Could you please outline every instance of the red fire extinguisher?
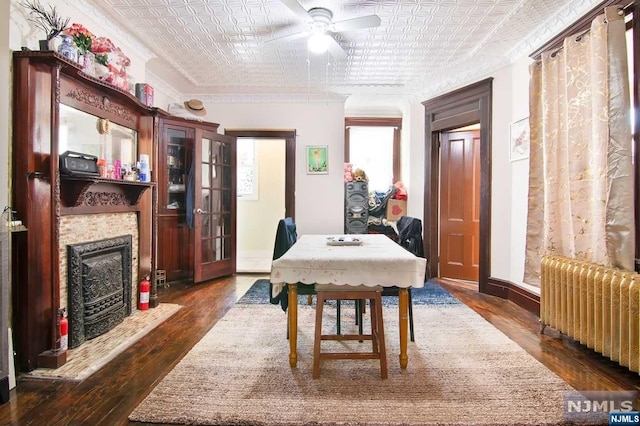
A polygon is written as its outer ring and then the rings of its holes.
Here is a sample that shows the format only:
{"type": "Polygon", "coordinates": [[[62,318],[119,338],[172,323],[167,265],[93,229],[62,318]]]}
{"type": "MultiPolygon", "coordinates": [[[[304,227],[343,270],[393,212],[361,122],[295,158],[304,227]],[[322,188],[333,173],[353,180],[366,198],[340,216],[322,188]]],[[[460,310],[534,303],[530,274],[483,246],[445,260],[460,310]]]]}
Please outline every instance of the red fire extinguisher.
{"type": "Polygon", "coordinates": [[[150,278],[147,274],[141,282],[139,288],[139,307],[138,305],[139,310],[146,310],[149,308],[150,286],[150,278]]]}
{"type": "Polygon", "coordinates": [[[66,312],[65,309],[61,309],[60,312],[60,350],[65,352],[68,348],[68,320],[66,316],[66,312]]]}

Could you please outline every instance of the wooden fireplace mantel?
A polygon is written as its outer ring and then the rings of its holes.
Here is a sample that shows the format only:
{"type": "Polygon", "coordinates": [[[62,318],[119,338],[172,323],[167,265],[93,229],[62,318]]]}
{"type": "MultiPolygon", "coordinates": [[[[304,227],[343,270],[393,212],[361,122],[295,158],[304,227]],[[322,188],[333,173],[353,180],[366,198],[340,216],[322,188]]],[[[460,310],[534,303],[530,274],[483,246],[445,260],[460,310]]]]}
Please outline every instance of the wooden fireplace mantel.
{"type": "Polygon", "coordinates": [[[157,305],[157,286],[155,281],[157,193],[154,174],[150,183],[63,175],[60,170],[60,110],[63,105],[137,131],[137,154],[148,153],[153,160],[156,156],[158,132],[156,118],[163,111],[146,106],[130,93],[84,73],[79,65],[56,53],[24,50],[13,52],[12,193],[12,208],[27,229],[13,240],[12,285],[12,318],[17,367],[20,371],[30,371],[40,366],[56,367],[65,361],[59,357],[60,339],[58,311],[61,306],[61,277],[60,252],[61,224],[68,215],[89,215],[107,213],[135,213],[138,238],[136,265],[138,276],[152,276],[150,307],[157,305]]]}

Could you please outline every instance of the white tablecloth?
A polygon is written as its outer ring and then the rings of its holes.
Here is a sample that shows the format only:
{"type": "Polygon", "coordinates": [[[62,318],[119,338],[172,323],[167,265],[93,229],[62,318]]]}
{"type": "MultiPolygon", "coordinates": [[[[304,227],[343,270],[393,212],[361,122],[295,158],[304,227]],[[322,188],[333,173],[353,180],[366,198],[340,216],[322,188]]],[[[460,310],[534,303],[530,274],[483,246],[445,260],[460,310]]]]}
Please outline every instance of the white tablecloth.
{"type": "Polygon", "coordinates": [[[273,284],[272,291],[274,297],[278,295],[286,283],[325,284],[379,286],[387,287],[391,286],[420,288],[424,286],[426,259],[417,257],[384,235],[380,234],[349,235],[362,240],[364,244],[357,246],[327,246],[327,235],[304,235],[281,257],[272,262],[271,275],[270,279],[273,284]]]}

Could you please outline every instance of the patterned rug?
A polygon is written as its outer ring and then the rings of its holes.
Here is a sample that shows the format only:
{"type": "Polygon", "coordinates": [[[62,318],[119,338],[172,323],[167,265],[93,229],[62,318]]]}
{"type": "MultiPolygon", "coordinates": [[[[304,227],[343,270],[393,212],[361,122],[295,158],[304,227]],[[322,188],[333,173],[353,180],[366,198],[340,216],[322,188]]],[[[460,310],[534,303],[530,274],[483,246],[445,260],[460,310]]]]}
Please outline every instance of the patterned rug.
{"type": "MultiPolygon", "coordinates": [[[[389,372],[386,380],[380,380],[379,360],[327,360],[322,362],[320,379],[312,380],[312,359],[315,308],[304,303],[299,306],[298,368],[290,368],[288,361],[289,344],[284,334],[287,316],[278,306],[270,305],[264,288],[254,286],[251,292],[208,332],[130,415],[132,421],[172,424],[207,425],[347,425],[388,426],[425,425],[563,425],[563,395],[572,388],[472,310],[462,303],[414,304],[416,340],[408,346],[409,365],[406,370],[400,369],[397,306],[385,306],[383,310],[389,372]]],[[[368,350],[371,343],[349,342],[323,342],[322,350],[368,350]]],[[[325,310],[323,334],[335,327],[335,310],[325,310]]],[[[353,314],[353,309],[344,309],[343,329],[355,327],[346,317],[353,314]]],[[[452,302],[450,296],[439,299],[452,302]]]]}
{"type": "MultiPolygon", "coordinates": [[[[444,289],[433,280],[429,280],[425,284],[423,288],[412,289],[412,301],[413,305],[443,305],[460,304],[461,302],[444,289]]],[[[269,294],[270,288],[268,279],[258,279],[238,302],[238,304],[262,304],[269,303],[269,294]]],[[[398,302],[398,297],[383,297],[383,306],[397,306],[398,302]]],[[[306,303],[307,295],[298,295],[300,304],[306,303]]],[[[345,305],[352,302],[344,301],[345,305]]]]}

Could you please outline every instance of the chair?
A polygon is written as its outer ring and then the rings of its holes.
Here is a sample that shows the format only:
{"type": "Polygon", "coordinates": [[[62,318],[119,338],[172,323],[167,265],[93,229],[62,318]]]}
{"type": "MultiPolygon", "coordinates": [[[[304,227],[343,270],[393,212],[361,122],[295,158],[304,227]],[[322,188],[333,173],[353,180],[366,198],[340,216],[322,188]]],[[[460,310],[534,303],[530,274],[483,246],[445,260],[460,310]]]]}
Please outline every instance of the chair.
{"type": "MultiPolygon", "coordinates": [[[[424,251],[422,233],[422,225],[420,219],[407,216],[401,216],[396,224],[398,231],[398,243],[403,247],[418,257],[424,257],[424,251]]],[[[414,328],[412,298],[412,293],[411,288],[408,288],[408,301],[409,317],[410,339],[413,343],[415,341],[414,328]]],[[[400,287],[384,287],[382,291],[382,296],[394,296],[398,298],[400,287]]],[[[362,334],[362,314],[363,306],[356,313],[358,319],[359,329],[362,334]]]]}
{"type": "MultiPolygon", "coordinates": [[[[286,218],[279,220],[276,233],[273,256],[273,261],[279,258],[283,255],[293,246],[297,239],[296,225],[291,217],[286,217],[286,218]]],[[[288,305],[288,287],[286,284],[280,293],[274,297],[272,295],[272,286],[270,283],[269,295],[271,304],[280,304],[284,312],[287,311],[288,305]]],[[[305,295],[314,295],[315,292],[313,284],[309,285],[301,283],[298,283],[298,294],[305,295]]]]}
{"type": "MultiPolygon", "coordinates": [[[[286,253],[294,244],[297,240],[297,232],[295,223],[290,216],[280,220],[277,227],[273,256],[274,261],[286,253]]],[[[272,290],[272,285],[270,282],[269,291],[270,304],[279,304],[288,315],[288,285],[285,285],[280,293],[274,297],[272,290]]],[[[298,295],[307,295],[309,299],[309,304],[311,304],[311,297],[316,294],[313,284],[297,283],[297,289],[298,295]]],[[[339,334],[340,332],[340,307],[338,303],[337,314],[337,328],[339,334]]],[[[289,331],[287,326],[287,338],[289,338],[289,331]]]]}
{"type": "MultiPolygon", "coordinates": [[[[320,375],[320,359],[380,359],[381,379],[387,379],[387,368],[381,293],[382,287],[350,286],[343,286],[328,284],[316,284],[315,288],[317,296],[313,364],[313,378],[318,379],[320,375]],[[371,325],[371,334],[364,335],[361,330],[359,334],[333,335],[322,335],[322,317],[325,300],[353,300],[364,303],[368,299],[370,303],[371,325]],[[321,344],[323,340],[343,341],[348,340],[372,340],[372,352],[321,352],[321,344]]],[[[362,317],[359,322],[362,324],[362,317]]]]}

